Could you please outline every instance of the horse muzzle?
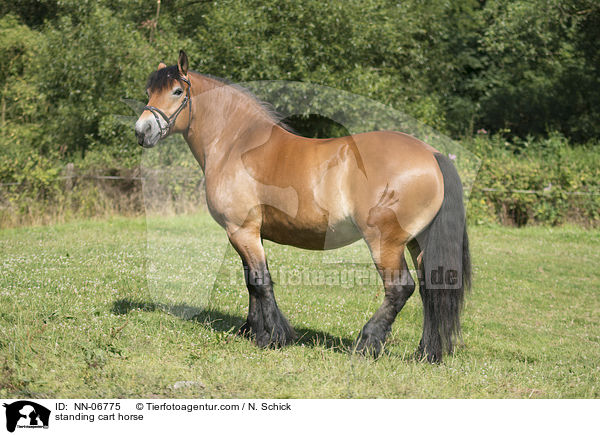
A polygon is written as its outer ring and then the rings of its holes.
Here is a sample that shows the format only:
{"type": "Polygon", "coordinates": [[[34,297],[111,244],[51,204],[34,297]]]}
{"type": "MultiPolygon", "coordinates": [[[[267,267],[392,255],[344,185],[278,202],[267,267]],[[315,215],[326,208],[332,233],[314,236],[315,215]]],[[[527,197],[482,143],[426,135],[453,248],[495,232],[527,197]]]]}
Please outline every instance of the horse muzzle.
{"type": "Polygon", "coordinates": [[[160,138],[160,134],[157,134],[152,126],[151,122],[146,121],[141,123],[136,123],[135,130],[135,134],[139,145],[145,148],[151,148],[155,146],[160,138]]]}

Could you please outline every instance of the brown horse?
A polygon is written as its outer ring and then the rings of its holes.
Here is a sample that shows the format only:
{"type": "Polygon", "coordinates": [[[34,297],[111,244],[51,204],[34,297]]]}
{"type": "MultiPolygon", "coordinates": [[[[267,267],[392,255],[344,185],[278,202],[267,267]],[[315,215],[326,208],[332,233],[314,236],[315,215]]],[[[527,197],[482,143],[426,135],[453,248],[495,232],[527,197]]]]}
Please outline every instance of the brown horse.
{"type": "Polygon", "coordinates": [[[418,352],[430,361],[440,361],[444,351],[451,351],[460,331],[459,317],[465,289],[470,285],[470,264],[461,181],[452,161],[432,147],[406,134],[388,131],[371,132],[331,139],[309,139],[289,132],[251,95],[240,87],[188,70],[188,56],[181,50],[177,66],[160,65],[147,82],[148,104],[134,126],[139,145],[150,148],[169,134],[182,133],[205,175],[206,199],[210,214],[226,231],[230,241],[242,259],[249,296],[248,317],[240,331],[256,340],[259,346],[283,346],[294,340],[295,332],[276,304],[262,239],[312,250],[338,248],[364,238],[386,289],[383,303],[362,329],[356,343],[356,350],[378,355],[396,317],[414,291],[415,285],[405,261],[404,251],[407,246],[418,270],[424,313],[423,333],[418,352]]]}

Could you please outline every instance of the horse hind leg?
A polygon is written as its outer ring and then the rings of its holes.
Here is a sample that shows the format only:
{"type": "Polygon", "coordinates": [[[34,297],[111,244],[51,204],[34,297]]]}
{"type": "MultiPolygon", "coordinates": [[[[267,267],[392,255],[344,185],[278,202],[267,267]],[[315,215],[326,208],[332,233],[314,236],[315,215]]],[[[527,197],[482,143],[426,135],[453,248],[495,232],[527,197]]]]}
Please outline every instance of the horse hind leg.
{"type": "Polygon", "coordinates": [[[382,279],[385,291],[384,300],[379,308],[361,330],[356,343],[356,351],[377,357],[381,351],[382,347],[396,317],[415,290],[415,284],[408,269],[404,256],[404,244],[394,241],[382,241],[378,247],[375,241],[366,238],[378,271],[382,279]]]}
{"type": "Polygon", "coordinates": [[[240,329],[240,333],[255,339],[257,345],[261,347],[280,347],[291,343],[296,337],[295,332],[280,310],[276,302],[273,289],[273,283],[270,276],[264,251],[258,231],[241,229],[229,234],[230,241],[242,259],[246,283],[249,294],[249,307],[247,321],[240,329]]]}

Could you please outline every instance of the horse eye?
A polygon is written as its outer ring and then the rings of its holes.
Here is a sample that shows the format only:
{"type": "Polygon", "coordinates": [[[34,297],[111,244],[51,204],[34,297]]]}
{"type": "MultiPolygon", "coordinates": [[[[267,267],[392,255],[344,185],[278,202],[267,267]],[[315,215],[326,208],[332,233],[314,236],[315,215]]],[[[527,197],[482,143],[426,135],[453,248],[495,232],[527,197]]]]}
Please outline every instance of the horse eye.
{"type": "Polygon", "coordinates": [[[178,90],[177,88],[174,92],[174,95],[178,96],[182,94],[183,92],[183,90],[178,88],[178,90]]]}

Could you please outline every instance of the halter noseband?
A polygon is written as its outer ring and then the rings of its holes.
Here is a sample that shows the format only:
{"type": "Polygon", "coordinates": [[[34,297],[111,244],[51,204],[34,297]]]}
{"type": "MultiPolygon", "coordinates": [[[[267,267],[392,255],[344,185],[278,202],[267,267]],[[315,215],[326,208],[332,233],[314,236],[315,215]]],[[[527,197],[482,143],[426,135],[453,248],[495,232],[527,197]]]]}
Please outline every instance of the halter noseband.
{"type": "Polygon", "coordinates": [[[156,107],[147,105],[143,109],[151,112],[155,118],[159,128],[160,132],[160,138],[165,137],[169,132],[171,128],[175,123],[178,116],[183,109],[188,105],[189,111],[189,116],[188,129],[191,122],[191,101],[190,94],[191,84],[189,80],[180,75],[179,80],[187,84],[186,96],[184,98],[182,102],[175,112],[169,117],[162,111],[156,107]],[[158,115],[160,115],[167,123],[166,127],[162,128],[158,115]]]}

